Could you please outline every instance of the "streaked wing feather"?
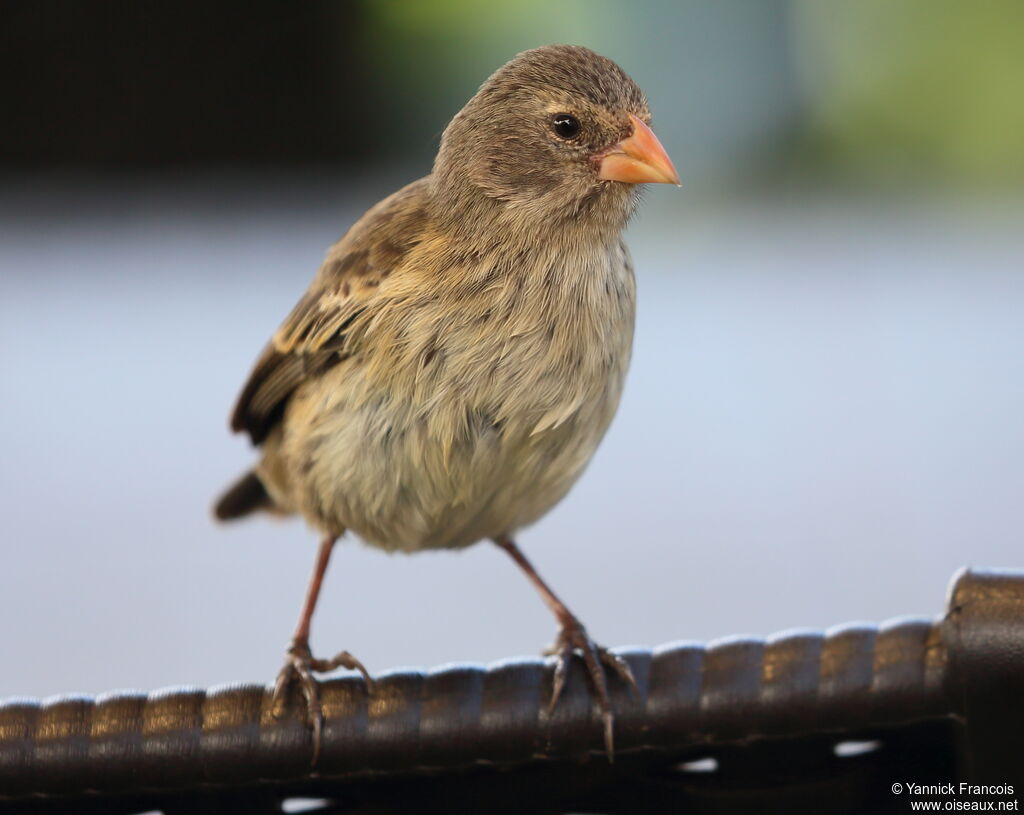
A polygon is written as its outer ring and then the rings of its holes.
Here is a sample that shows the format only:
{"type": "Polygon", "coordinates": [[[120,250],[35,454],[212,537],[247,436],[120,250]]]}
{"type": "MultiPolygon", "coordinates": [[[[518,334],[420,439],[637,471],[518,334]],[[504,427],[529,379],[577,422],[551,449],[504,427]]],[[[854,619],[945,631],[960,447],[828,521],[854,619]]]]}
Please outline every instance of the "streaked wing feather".
{"type": "Polygon", "coordinates": [[[260,444],[282,418],[287,401],[298,386],[311,377],[317,376],[350,354],[349,341],[346,332],[359,315],[380,304],[380,282],[399,267],[406,254],[417,242],[425,222],[422,203],[426,184],[421,178],[370,210],[329,253],[310,289],[293,309],[262,353],[238,399],[231,420],[232,430],[248,432],[254,444],[260,444]]]}

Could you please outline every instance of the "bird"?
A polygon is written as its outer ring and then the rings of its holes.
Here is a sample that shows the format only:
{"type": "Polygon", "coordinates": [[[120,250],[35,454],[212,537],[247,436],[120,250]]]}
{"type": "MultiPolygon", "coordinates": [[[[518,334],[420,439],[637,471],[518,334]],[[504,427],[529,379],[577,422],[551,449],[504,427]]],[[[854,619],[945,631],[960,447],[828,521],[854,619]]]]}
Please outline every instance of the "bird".
{"type": "Polygon", "coordinates": [[[444,129],[432,171],[371,207],[328,252],[312,283],[264,348],[238,398],[229,424],[259,448],[259,460],[215,504],[216,518],[229,521],[257,512],[302,516],[322,537],[302,611],[273,690],[275,710],[285,705],[297,685],[312,727],[315,765],[324,721],[316,675],[341,667],[361,672],[371,693],[373,680],[361,662],[345,650],[330,659],[315,658],[310,647],[311,622],[333,547],[346,532],[389,552],[460,549],[485,540],[494,542],[521,568],[558,621],[550,711],[562,693],[571,659],[580,654],[603,725],[604,748],[613,757],[613,714],[608,689],[611,675],[637,689],[627,662],[593,640],[580,620],[538,574],[514,538],[556,505],[583,473],[617,410],[631,354],[636,300],[633,265],[621,234],[637,207],[640,184],[681,182],[674,165],[652,130],[649,103],[640,88],[616,63],[581,45],[549,45],[520,53],[493,73],[444,129]]]}

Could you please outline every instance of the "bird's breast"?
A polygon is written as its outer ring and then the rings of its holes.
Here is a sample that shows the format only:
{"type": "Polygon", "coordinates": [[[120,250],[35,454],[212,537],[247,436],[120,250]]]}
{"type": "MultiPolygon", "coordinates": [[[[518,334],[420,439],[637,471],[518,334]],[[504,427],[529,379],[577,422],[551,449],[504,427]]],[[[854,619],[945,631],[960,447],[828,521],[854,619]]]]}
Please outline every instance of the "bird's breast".
{"type": "Polygon", "coordinates": [[[597,256],[543,255],[522,268],[510,267],[480,285],[439,287],[427,296],[419,286],[415,301],[394,306],[364,337],[375,353],[346,360],[303,400],[316,417],[301,426],[294,462],[306,467],[304,513],[325,519],[321,525],[351,528],[373,544],[395,549],[460,546],[513,530],[537,519],[562,498],[588,463],[617,408],[630,355],[634,317],[634,281],[626,249],[620,245],[597,256]]]}
{"type": "Polygon", "coordinates": [[[560,425],[590,400],[617,396],[629,362],[634,323],[635,291],[631,263],[621,242],[604,251],[575,254],[557,249],[481,261],[481,268],[462,277],[450,291],[440,294],[442,320],[432,315],[410,332],[418,341],[397,343],[408,350],[402,369],[415,373],[415,388],[426,404],[446,402],[486,413],[495,423],[536,434],[560,425]]]}

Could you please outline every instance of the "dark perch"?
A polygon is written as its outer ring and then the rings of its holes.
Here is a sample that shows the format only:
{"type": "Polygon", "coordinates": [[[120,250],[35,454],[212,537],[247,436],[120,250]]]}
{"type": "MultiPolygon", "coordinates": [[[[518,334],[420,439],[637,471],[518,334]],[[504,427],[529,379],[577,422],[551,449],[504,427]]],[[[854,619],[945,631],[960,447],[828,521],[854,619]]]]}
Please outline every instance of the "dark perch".
{"type": "Polygon", "coordinates": [[[748,811],[907,812],[909,798],[891,793],[893,781],[1009,783],[1024,792],[1024,574],[964,571],[955,580],[946,615],[938,621],[900,619],[877,627],[859,625],[755,639],[727,639],[707,645],[679,644],[624,653],[639,683],[639,697],[614,684],[617,754],[614,766],[601,755],[602,729],[576,660],[560,706],[547,715],[552,666],[539,659],[381,675],[369,701],[361,677],[347,676],[323,683],[326,719],[318,775],[310,776],[310,730],[295,715],[276,720],[269,712],[270,687],[252,684],[87,698],[7,701],[0,706],[0,812],[280,812],[280,801],[295,796],[329,799],[321,812],[744,812],[748,811]],[[835,745],[852,741],[878,742],[856,756],[836,756],[835,745]]]}

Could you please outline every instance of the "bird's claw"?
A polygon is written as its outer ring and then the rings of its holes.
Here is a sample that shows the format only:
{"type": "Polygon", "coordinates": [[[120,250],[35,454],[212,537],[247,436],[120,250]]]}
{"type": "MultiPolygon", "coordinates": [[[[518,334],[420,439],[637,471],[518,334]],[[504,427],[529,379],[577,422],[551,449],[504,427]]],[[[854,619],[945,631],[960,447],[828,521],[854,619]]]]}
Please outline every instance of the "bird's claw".
{"type": "Polygon", "coordinates": [[[613,759],[614,750],[613,727],[614,719],[608,687],[606,668],[610,668],[634,693],[638,692],[638,686],[628,663],[619,656],[593,641],[582,624],[574,618],[563,624],[555,642],[544,654],[556,658],[551,699],[548,708],[549,715],[553,712],[564,689],[568,673],[568,667],[574,652],[579,652],[583,659],[592,688],[594,698],[601,714],[604,728],[604,741],[609,760],[613,759]]]}
{"type": "Polygon", "coordinates": [[[359,671],[365,680],[368,692],[373,690],[373,680],[361,662],[345,650],[328,660],[313,658],[308,643],[294,639],[286,652],[285,663],[277,677],[272,699],[272,707],[275,717],[280,717],[287,707],[289,689],[293,683],[298,685],[305,703],[307,721],[313,732],[313,750],[312,765],[316,765],[320,753],[324,720],[318,682],[314,674],[328,672],[340,667],[359,671]]]}

